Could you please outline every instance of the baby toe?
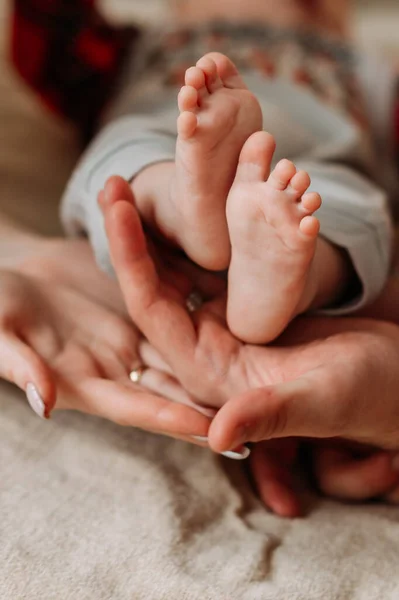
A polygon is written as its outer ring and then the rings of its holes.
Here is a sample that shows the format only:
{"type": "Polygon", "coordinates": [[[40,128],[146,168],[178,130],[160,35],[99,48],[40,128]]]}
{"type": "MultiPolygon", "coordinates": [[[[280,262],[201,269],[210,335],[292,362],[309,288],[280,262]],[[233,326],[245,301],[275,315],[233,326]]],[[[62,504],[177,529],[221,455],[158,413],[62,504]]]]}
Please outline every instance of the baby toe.
{"type": "Polygon", "coordinates": [[[290,187],[295,194],[299,196],[303,195],[310,185],[311,182],[310,177],[306,171],[298,171],[292,178],[290,182],[290,187]]]}
{"type": "Polygon", "coordinates": [[[178,107],[181,112],[193,110],[198,107],[198,93],[197,89],[191,86],[185,86],[182,87],[179,93],[178,98],[178,107]]]}
{"type": "Polygon", "coordinates": [[[313,216],[305,216],[301,221],[299,225],[300,232],[305,236],[313,240],[318,235],[320,228],[320,224],[317,218],[313,216]]]}
{"type": "Polygon", "coordinates": [[[238,70],[235,65],[228,57],[221,53],[217,52],[212,52],[206,55],[206,57],[211,59],[215,62],[218,74],[221,79],[224,86],[228,88],[235,89],[248,89],[240,75],[238,70]]]}
{"type": "Polygon", "coordinates": [[[224,86],[218,73],[216,63],[210,58],[205,56],[200,59],[197,63],[197,67],[203,71],[205,78],[207,89],[211,93],[224,86]]]}
{"type": "Polygon", "coordinates": [[[303,195],[302,200],[302,205],[305,210],[309,213],[313,213],[319,209],[322,203],[321,195],[313,191],[303,195]]]}
{"type": "Polygon", "coordinates": [[[186,71],[185,78],[185,85],[195,88],[201,95],[207,93],[205,73],[204,74],[203,70],[197,67],[191,67],[186,71]]]}
{"type": "Polygon", "coordinates": [[[185,111],[180,114],[177,121],[177,128],[178,136],[183,139],[188,139],[193,136],[197,128],[198,120],[197,122],[197,117],[194,112],[189,112],[185,111]]]}
{"type": "Polygon", "coordinates": [[[236,176],[236,182],[264,182],[270,173],[271,164],[276,145],[272,135],[264,131],[260,131],[251,135],[245,143],[241,151],[236,176]]]}
{"type": "Polygon", "coordinates": [[[277,190],[281,191],[285,190],[293,177],[296,173],[296,168],[294,164],[290,161],[286,159],[282,159],[277,165],[270,175],[268,181],[273,188],[277,190]]]}

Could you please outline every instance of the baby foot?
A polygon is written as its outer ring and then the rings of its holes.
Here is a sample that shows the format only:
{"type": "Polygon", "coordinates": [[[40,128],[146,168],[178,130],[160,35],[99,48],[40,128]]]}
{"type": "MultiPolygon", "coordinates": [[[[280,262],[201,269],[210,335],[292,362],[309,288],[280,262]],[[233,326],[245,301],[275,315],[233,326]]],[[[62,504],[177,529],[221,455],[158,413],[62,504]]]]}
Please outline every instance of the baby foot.
{"type": "Polygon", "coordinates": [[[178,228],[179,240],[187,253],[193,260],[205,268],[217,270],[227,268],[230,257],[230,242],[225,213],[227,196],[233,182],[240,152],[244,143],[251,134],[262,128],[262,113],[258,101],[246,87],[233,63],[226,56],[212,52],[199,60],[196,66],[186,70],[185,85],[180,91],[178,101],[180,112],[177,125],[178,135],[176,150],[176,174],[171,183],[171,199],[178,216],[178,228]]]}
{"type": "Polygon", "coordinates": [[[313,287],[310,275],[319,227],[319,221],[312,214],[321,206],[321,199],[318,193],[305,193],[310,184],[309,175],[303,171],[298,172],[292,162],[283,159],[270,174],[275,144],[273,137],[265,132],[258,132],[251,136],[245,144],[241,153],[236,177],[227,201],[227,218],[232,248],[232,257],[229,273],[229,284],[227,317],[230,330],[243,341],[254,343],[265,343],[274,339],[280,334],[294,316],[308,308],[310,302],[309,295],[313,287]]]}

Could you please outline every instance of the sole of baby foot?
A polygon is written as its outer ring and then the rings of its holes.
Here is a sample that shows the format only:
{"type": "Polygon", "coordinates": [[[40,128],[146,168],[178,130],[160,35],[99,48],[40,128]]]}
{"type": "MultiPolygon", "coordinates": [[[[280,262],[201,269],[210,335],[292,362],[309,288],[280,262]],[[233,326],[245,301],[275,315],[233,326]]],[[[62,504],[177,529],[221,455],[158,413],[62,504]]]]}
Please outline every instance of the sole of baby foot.
{"type": "Polygon", "coordinates": [[[305,193],[310,184],[309,175],[303,171],[298,172],[292,162],[282,159],[271,172],[271,165],[275,148],[275,142],[272,136],[265,132],[258,132],[251,136],[242,149],[236,176],[227,201],[227,218],[232,248],[232,256],[229,272],[229,283],[227,317],[230,329],[239,338],[248,343],[266,343],[276,338],[285,328],[293,317],[307,309],[311,301],[309,290],[314,290],[311,274],[320,222],[312,214],[321,206],[321,199],[318,193],[305,193]]]}
{"type": "Polygon", "coordinates": [[[254,95],[248,90],[233,63],[224,55],[213,53],[199,60],[196,66],[186,70],[185,85],[180,91],[178,101],[180,113],[177,124],[178,134],[176,150],[176,170],[170,186],[170,199],[177,216],[179,241],[189,256],[201,266],[213,270],[227,269],[230,258],[230,242],[225,213],[227,196],[233,182],[241,148],[249,136],[262,127],[262,115],[260,106],[254,95]]]}

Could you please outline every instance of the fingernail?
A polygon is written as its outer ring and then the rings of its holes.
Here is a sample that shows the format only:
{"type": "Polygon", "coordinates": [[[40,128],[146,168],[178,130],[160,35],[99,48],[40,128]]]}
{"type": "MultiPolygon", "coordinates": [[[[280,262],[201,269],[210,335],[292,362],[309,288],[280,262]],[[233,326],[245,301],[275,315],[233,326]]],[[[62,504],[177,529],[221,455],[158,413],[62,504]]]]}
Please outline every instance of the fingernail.
{"type": "Polygon", "coordinates": [[[44,402],[41,397],[36,387],[33,383],[28,383],[26,387],[26,393],[27,399],[32,409],[40,418],[45,419],[46,408],[44,402]]]}
{"type": "MultiPolygon", "coordinates": [[[[237,448],[233,451],[226,451],[221,453],[222,456],[235,460],[244,460],[249,457],[251,451],[246,445],[241,447],[237,448]]],[[[208,438],[203,436],[190,436],[195,440],[206,443],[208,442],[208,438]]]]}
{"type": "Polygon", "coordinates": [[[391,464],[394,471],[399,471],[399,454],[394,454],[392,458],[391,464]]]}
{"type": "Polygon", "coordinates": [[[226,451],[221,453],[221,455],[227,458],[234,460],[244,460],[248,458],[251,453],[251,449],[246,446],[243,446],[239,449],[234,450],[236,451],[226,451]]]}

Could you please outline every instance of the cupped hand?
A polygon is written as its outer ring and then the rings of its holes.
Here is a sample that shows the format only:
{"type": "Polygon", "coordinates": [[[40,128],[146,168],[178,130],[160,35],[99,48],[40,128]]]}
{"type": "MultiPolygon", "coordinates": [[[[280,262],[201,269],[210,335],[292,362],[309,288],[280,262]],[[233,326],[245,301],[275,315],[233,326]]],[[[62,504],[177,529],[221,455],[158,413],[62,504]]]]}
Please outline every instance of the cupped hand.
{"type": "Polygon", "coordinates": [[[396,390],[399,383],[399,327],[376,321],[356,319],[302,318],[295,321],[274,345],[262,347],[243,344],[230,333],[225,323],[223,298],[209,301],[193,315],[188,313],[184,300],[171,283],[162,279],[149,253],[129,186],[118,177],[107,183],[111,189],[103,208],[112,258],[129,313],[149,341],[159,352],[185,388],[202,402],[221,408],[213,422],[209,433],[211,446],[218,451],[228,449],[244,442],[287,437],[305,437],[328,438],[338,436],[387,448],[399,448],[399,406],[396,400],[396,390]]]}
{"type": "MultiPolygon", "coordinates": [[[[293,354],[290,349],[271,349],[243,344],[231,334],[226,325],[225,316],[225,294],[205,302],[201,308],[192,315],[187,309],[186,297],[170,278],[164,274],[150,252],[134,202],[131,190],[127,183],[119,177],[113,177],[108,181],[101,200],[110,247],[112,261],[129,314],[152,346],[158,351],[182,385],[203,404],[218,408],[238,393],[278,381],[293,354]]],[[[149,355],[144,341],[143,352],[149,355]]]]}
{"type": "MultiPolygon", "coordinates": [[[[194,316],[188,313],[183,299],[157,269],[148,251],[129,186],[118,178],[113,178],[107,185],[103,208],[113,262],[130,315],[168,364],[167,372],[174,372],[186,389],[204,404],[221,407],[210,428],[209,442],[214,451],[221,452],[247,442],[293,437],[320,438],[343,437],[389,449],[399,448],[399,411],[395,400],[399,377],[396,372],[399,356],[399,337],[397,327],[369,320],[313,318],[298,319],[275,345],[264,348],[242,344],[230,334],[225,323],[223,298],[206,303],[194,316]]],[[[332,462],[326,469],[328,473],[322,485],[337,474],[336,463],[332,462]]],[[[385,453],[385,463],[391,461],[391,454],[385,453]]],[[[389,462],[391,484],[393,467],[389,462]]],[[[366,469],[358,476],[361,481],[366,469]]],[[[371,488],[366,494],[374,494],[371,488]]]]}
{"type": "Polygon", "coordinates": [[[296,350],[291,359],[295,364],[295,376],[281,379],[282,383],[253,390],[236,396],[216,416],[210,432],[210,437],[217,447],[243,441],[256,441],[293,436],[319,438],[341,437],[350,440],[392,450],[399,449],[399,409],[395,395],[399,384],[399,374],[396,367],[399,357],[399,330],[396,326],[381,322],[350,319],[303,319],[297,321],[289,328],[279,343],[293,344],[289,350],[296,350]]]}
{"type": "Polygon", "coordinates": [[[161,359],[154,353],[158,365],[146,369],[143,379],[144,387],[133,384],[129,377],[130,372],[143,363],[138,351],[140,337],[136,328],[123,317],[124,307],[116,284],[98,271],[87,242],[61,240],[44,243],[14,269],[8,268],[0,271],[0,377],[12,382],[25,391],[29,383],[30,400],[39,414],[48,417],[53,409],[72,409],[100,416],[123,425],[134,426],[186,439],[191,435],[206,435],[210,420],[192,407],[192,399],[171,376],[157,368],[161,359]]]}

